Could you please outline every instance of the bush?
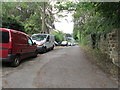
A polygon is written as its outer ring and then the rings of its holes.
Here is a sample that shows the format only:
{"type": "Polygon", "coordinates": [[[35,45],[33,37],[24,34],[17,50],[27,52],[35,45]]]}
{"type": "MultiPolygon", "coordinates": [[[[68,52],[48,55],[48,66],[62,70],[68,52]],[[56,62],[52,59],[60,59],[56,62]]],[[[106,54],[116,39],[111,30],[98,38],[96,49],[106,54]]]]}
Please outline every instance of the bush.
{"type": "Polygon", "coordinates": [[[2,19],[2,26],[0,26],[0,27],[5,28],[12,29],[24,32],[24,27],[21,22],[18,21],[14,18],[6,16],[3,16],[2,19]]]}
{"type": "Polygon", "coordinates": [[[65,36],[63,32],[61,31],[54,31],[50,32],[55,36],[55,41],[58,42],[62,42],[64,40],[64,36],[65,36]]]}

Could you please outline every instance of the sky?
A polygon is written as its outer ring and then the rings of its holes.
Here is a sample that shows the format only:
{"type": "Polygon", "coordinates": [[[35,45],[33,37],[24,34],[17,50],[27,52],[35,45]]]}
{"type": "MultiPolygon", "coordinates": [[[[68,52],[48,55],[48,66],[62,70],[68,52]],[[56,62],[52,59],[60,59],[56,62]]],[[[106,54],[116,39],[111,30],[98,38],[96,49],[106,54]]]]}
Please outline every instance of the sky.
{"type": "MultiPolygon", "coordinates": [[[[55,15],[54,14],[56,21],[54,23],[56,30],[59,30],[64,32],[65,33],[71,33],[69,34],[73,33],[74,24],[72,15],[73,13],[74,12],[70,12],[68,13],[67,11],[64,11],[60,12],[55,15]],[[58,14],[62,15],[66,15],[66,17],[58,17],[58,14]]],[[[50,4],[54,6],[56,3],[56,1],[55,0],[51,0],[51,3],[50,4]]],[[[53,7],[53,12],[56,12],[56,8],[55,11],[53,7]]],[[[72,0],[67,0],[70,1],[74,1],[72,0]]],[[[64,2],[64,0],[63,0],[63,4],[64,2]]],[[[76,1],[77,0],[75,0],[75,1],[76,1]]]]}
{"type": "Polygon", "coordinates": [[[59,21],[54,23],[55,25],[56,30],[59,30],[64,32],[65,33],[70,33],[70,35],[73,31],[74,25],[72,14],[73,13],[63,12],[59,14],[66,15],[68,16],[64,17],[58,17],[56,14],[55,18],[59,21]]]}

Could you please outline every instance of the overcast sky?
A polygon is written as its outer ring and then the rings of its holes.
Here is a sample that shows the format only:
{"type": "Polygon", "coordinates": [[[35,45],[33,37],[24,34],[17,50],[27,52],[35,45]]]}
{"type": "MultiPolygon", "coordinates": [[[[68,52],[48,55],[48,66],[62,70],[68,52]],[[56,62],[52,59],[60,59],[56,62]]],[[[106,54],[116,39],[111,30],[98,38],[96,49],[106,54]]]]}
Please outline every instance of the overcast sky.
{"type": "Polygon", "coordinates": [[[60,14],[64,15],[68,15],[65,17],[61,17],[55,16],[57,20],[58,19],[59,22],[55,22],[55,27],[56,29],[64,32],[65,33],[70,33],[70,35],[73,31],[74,24],[73,21],[72,13],[61,12],[63,13],[60,14]]]}
{"type": "MultiPolygon", "coordinates": [[[[69,13],[67,11],[62,11],[62,12],[60,12],[55,15],[55,18],[56,20],[59,20],[54,22],[56,30],[60,30],[60,31],[63,31],[64,33],[70,33],[71,34],[73,32],[73,28],[74,28],[74,22],[73,22],[73,17],[72,17],[73,12],[69,12],[69,13]],[[58,17],[58,14],[61,14],[61,15],[67,15],[66,17],[58,17]],[[58,22],[59,21],[59,22],[58,22]]],[[[55,5],[57,0],[51,0],[50,4],[54,6],[55,5]]],[[[53,8],[53,12],[56,12],[56,9],[54,10],[54,8],[53,8]]],[[[68,1],[74,1],[75,2],[76,0],[68,0],[68,1]]],[[[64,0],[61,2],[64,3],[64,0]]]]}

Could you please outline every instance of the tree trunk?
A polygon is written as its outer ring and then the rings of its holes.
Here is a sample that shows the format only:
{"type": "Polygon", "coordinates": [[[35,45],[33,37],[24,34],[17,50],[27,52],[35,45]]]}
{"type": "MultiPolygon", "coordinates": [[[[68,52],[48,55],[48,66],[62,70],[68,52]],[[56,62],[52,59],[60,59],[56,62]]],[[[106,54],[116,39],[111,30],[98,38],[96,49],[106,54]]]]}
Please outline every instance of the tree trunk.
{"type": "Polygon", "coordinates": [[[41,32],[44,33],[46,33],[45,26],[45,2],[43,3],[43,7],[42,20],[42,28],[41,32]]]}

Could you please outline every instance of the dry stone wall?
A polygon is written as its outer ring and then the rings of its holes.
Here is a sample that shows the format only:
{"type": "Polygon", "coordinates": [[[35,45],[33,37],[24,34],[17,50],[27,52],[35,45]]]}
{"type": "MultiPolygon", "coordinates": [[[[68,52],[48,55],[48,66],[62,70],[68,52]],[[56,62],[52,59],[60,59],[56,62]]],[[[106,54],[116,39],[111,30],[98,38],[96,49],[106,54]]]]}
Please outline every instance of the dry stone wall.
{"type": "Polygon", "coordinates": [[[119,29],[115,29],[110,32],[103,34],[102,33],[99,37],[99,40],[96,40],[96,43],[97,47],[96,48],[100,49],[103,53],[107,53],[112,60],[112,62],[118,66],[120,66],[120,30],[119,29]]]}
{"type": "Polygon", "coordinates": [[[118,32],[117,31],[119,30],[115,30],[111,32],[110,32],[107,37],[108,37],[108,51],[109,49],[108,54],[109,54],[111,59],[112,59],[113,63],[117,64],[117,66],[119,62],[118,61],[118,32]]]}

